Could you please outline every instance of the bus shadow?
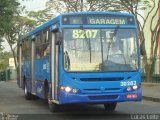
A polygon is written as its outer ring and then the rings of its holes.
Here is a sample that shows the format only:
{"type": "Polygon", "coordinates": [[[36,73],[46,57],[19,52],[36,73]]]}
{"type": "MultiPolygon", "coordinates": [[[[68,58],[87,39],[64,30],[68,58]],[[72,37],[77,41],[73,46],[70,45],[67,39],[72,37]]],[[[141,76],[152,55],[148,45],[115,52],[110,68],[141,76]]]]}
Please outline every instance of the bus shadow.
{"type": "Polygon", "coordinates": [[[90,112],[105,111],[103,107],[103,105],[99,105],[89,104],[67,104],[69,105],[64,105],[60,106],[59,110],[63,112],[69,112],[67,113],[74,112],[74,113],[81,112],[85,112],[83,113],[90,112]]]}
{"type": "MultiPolygon", "coordinates": [[[[86,115],[90,114],[95,115],[101,115],[105,114],[103,115],[110,114],[123,114],[125,113],[120,113],[122,112],[116,110],[114,111],[106,111],[104,108],[103,104],[68,104],[64,105],[60,105],[60,106],[57,112],[54,113],[66,113],[68,115],[75,115],[73,114],[77,115],[79,114],[86,115]]],[[[47,101],[40,98],[38,98],[34,100],[29,100],[32,105],[34,104],[36,106],[42,107],[49,110],[48,104],[47,101]]],[[[24,96],[19,96],[20,98],[25,100],[28,103],[25,99],[24,96]]]]}
{"type": "Polygon", "coordinates": [[[100,105],[86,104],[75,104],[71,105],[67,105],[63,106],[59,112],[56,112],[56,115],[57,113],[59,119],[61,119],[65,118],[69,120],[76,120],[74,119],[83,120],[87,120],[89,119],[94,120],[98,120],[102,119],[106,120],[111,119],[109,120],[113,119],[111,120],[117,119],[130,118],[130,115],[128,115],[119,111],[115,110],[116,111],[106,111],[103,106],[104,105],[100,105]]]}
{"type": "Polygon", "coordinates": [[[60,106],[59,111],[56,113],[66,113],[68,115],[79,115],[77,114],[82,115],[80,114],[85,115],[87,115],[92,114],[93,116],[96,115],[96,116],[99,115],[114,114],[124,114],[120,112],[115,110],[116,111],[107,111],[105,110],[103,105],[101,104],[95,104],[97,105],[93,104],[69,104],[67,105],[60,106]]]}
{"type": "MultiPolygon", "coordinates": [[[[57,120],[63,120],[61,119],[70,120],[86,120],[90,119],[94,120],[98,119],[96,120],[105,119],[103,120],[109,119],[113,119],[111,120],[117,119],[126,118],[125,115],[126,117],[125,113],[123,113],[119,111],[115,110],[116,111],[105,111],[104,106],[100,104],[94,105],[96,104],[72,104],[64,105],[60,106],[59,110],[56,112],[49,112],[50,111],[48,105],[47,101],[40,99],[36,99],[38,100],[30,100],[31,104],[34,104],[35,106],[39,106],[39,108],[47,110],[49,113],[45,114],[46,113],[42,114],[29,115],[23,116],[27,118],[29,118],[28,117],[37,119],[42,120],[44,120],[44,118],[48,120],[56,119],[57,120]]],[[[128,118],[131,118],[128,116],[127,114],[128,118]]]]}
{"type": "MultiPolygon", "coordinates": [[[[67,115],[74,115],[72,116],[80,114],[84,115],[88,115],[90,114],[95,115],[99,115],[114,114],[112,115],[117,114],[125,114],[120,112],[121,111],[106,111],[103,105],[104,104],[68,104],[64,105],[60,105],[58,109],[58,111],[52,113],[58,113],[63,114],[65,113],[67,115]]],[[[48,111],[49,109],[47,101],[40,98],[37,99],[32,101],[33,100],[31,100],[34,104],[39,105],[40,105],[46,108],[48,107],[48,111]]]]}

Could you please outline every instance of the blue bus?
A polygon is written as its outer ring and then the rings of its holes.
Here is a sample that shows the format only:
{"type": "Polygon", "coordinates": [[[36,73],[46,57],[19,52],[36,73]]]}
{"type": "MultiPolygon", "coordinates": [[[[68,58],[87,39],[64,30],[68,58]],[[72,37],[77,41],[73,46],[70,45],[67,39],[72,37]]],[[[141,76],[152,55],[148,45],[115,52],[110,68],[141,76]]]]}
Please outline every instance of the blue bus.
{"type": "Polygon", "coordinates": [[[112,111],[116,109],[117,102],[134,101],[141,101],[142,98],[141,85],[140,50],[136,21],[134,16],[132,14],[116,12],[77,12],[73,13],[67,13],[60,15],[38,27],[20,38],[18,42],[18,78],[17,82],[20,88],[24,88],[25,99],[34,99],[36,95],[40,98],[48,100],[49,108],[53,111],[58,111],[59,107],[65,104],[91,103],[96,104],[103,104],[105,109],[112,111]]]}

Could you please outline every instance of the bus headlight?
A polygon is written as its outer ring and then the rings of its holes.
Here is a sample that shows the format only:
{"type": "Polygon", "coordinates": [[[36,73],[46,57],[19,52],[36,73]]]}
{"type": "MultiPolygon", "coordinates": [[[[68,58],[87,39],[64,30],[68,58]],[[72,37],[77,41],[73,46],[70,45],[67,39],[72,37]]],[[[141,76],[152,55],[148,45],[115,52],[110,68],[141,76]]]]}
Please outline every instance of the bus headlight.
{"type": "Polygon", "coordinates": [[[78,93],[79,91],[79,89],[68,87],[70,86],[63,87],[65,86],[61,86],[60,89],[62,91],[64,91],[68,93],[78,93]]]}
{"type": "Polygon", "coordinates": [[[137,90],[139,88],[137,87],[139,86],[135,85],[131,87],[134,89],[132,90],[137,90]]]}
{"type": "Polygon", "coordinates": [[[138,90],[140,87],[141,86],[135,85],[131,86],[129,86],[124,89],[125,92],[129,92],[138,90]]]}
{"type": "Polygon", "coordinates": [[[71,92],[72,90],[73,89],[69,87],[65,87],[65,91],[67,92],[71,92]]]}

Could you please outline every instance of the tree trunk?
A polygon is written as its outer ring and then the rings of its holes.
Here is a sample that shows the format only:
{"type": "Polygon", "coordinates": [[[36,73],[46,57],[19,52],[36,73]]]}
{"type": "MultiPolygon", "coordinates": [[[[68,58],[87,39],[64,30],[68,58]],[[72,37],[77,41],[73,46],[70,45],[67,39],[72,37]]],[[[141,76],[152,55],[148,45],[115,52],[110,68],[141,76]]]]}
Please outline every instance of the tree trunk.
{"type": "Polygon", "coordinates": [[[143,61],[145,72],[145,76],[146,76],[144,81],[147,82],[149,82],[151,80],[151,76],[150,69],[151,71],[151,66],[152,65],[148,64],[147,57],[145,54],[143,57],[143,61]]]}
{"type": "Polygon", "coordinates": [[[151,71],[152,75],[154,74],[156,63],[157,57],[157,53],[159,45],[158,42],[159,44],[159,38],[160,28],[157,32],[157,34],[155,38],[156,40],[154,41],[156,41],[153,54],[153,59],[151,67],[151,71]]]}
{"type": "Polygon", "coordinates": [[[12,51],[14,60],[16,70],[17,72],[17,63],[15,51],[14,51],[12,47],[12,51]]]}
{"type": "Polygon", "coordinates": [[[150,64],[148,65],[146,71],[147,69],[146,74],[146,82],[151,82],[152,80],[151,65],[150,64]]]}
{"type": "Polygon", "coordinates": [[[83,10],[83,0],[81,0],[81,13],[83,10]]]}
{"type": "Polygon", "coordinates": [[[16,72],[17,72],[17,64],[16,55],[14,50],[12,46],[7,39],[9,45],[11,49],[14,60],[16,72]]]}

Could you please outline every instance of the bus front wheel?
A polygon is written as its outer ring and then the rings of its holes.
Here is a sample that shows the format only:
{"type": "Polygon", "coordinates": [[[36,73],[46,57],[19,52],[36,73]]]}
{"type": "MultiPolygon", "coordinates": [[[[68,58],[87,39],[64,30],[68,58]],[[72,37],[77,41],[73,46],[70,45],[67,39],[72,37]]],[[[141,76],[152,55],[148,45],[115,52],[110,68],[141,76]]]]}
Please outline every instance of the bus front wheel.
{"type": "Polygon", "coordinates": [[[59,110],[59,105],[55,103],[51,102],[49,104],[49,108],[51,112],[58,112],[59,110]]]}
{"type": "Polygon", "coordinates": [[[57,104],[52,102],[51,100],[51,96],[49,95],[49,91],[48,94],[48,102],[49,108],[51,112],[58,112],[59,110],[60,105],[57,104]]]}
{"type": "Polygon", "coordinates": [[[104,107],[106,111],[114,111],[117,105],[117,103],[107,103],[103,105],[105,106],[104,107]]]}

